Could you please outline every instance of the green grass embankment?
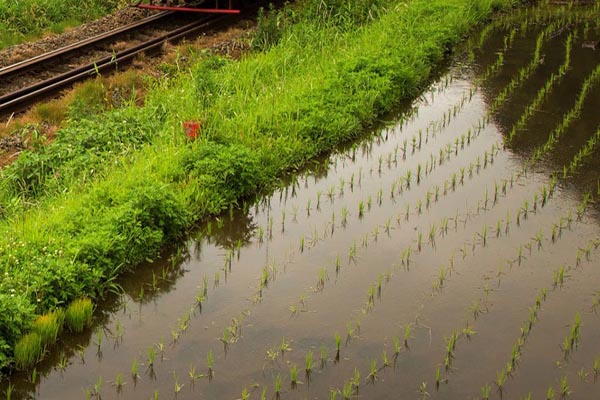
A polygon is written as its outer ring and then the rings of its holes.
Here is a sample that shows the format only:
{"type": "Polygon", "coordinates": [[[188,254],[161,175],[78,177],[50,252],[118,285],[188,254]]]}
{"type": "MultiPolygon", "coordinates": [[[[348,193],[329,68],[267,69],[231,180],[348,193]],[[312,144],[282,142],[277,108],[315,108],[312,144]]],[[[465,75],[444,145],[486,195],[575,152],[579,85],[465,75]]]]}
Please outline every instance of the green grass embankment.
{"type": "Polygon", "coordinates": [[[84,1],[70,0],[0,0],[0,49],[15,44],[38,37],[47,32],[62,32],[65,28],[77,25],[108,14],[118,7],[127,4],[122,0],[88,0],[84,1]]]}
{"type": "Polygon", "coordinates": [[[100,117],[80,117],[87,109],[85,103],[72,109],[73,119],[51,145],[23,154],[19,160],[1,172],[0,193],[1,238],[0,255],[0,367],[13,362],[14,346],[22,335],[31,329],[36,316],[62,306],[81,296],[97,297],[102,295],[121,272],[157,255],[164,244],[182,238],[193,223],[236,205],[243,199],[276,185],[283,174],[301,167],[309,160],[361,134],[362,129],[403,99],[414,97],[424,88],[434,68],[474,25],[490,17],[494,10],[511,5],[514,0],[414,0],[407,3],[381,0],[331,1],[327,10],[321,0],[305,0],[260,23],[256,43],[264,48],[238,61],[203,55],[191,68],[157,84],[142,109],[131,107],[106,113],[100,117]],[[181,122],[190,118],[203,121],[202,138],[190,143],[182,135],[181,122]]]}

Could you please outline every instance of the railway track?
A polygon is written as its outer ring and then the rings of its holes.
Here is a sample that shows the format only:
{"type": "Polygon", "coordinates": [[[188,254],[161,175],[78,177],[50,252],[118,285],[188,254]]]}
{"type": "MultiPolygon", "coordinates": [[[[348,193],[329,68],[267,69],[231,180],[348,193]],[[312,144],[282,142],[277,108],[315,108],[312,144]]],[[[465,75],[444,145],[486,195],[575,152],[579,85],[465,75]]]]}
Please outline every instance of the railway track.
{"type": "Polygon", "coordinates": [[[125,26],[32,58],[0,69],[0,88],[18,85],[19,87],[6,93],[0,93],[0,116],[5,116],[25,110],[35,102],[53,95],[77,82],[96,75],[101,72],[117,68],[131,61],[139,54],[157,51],[167,42],[176,42],[184,38],[189,37],[231,16],[217,15],[208,15],[196,16],[195,20],[176,27],[166,32],[138,42],[124,49],[117,51],[112,44],[135,31],[155,25],[159,22],[163,23],[168,18],[173,18],[173,12],[163,12],[125,26]],[[86,51],[101,53],[105,55],[84,62],[74,67],[64,70],[65,59],[86,51]],[[61,65],[63,70],[41,79],[34,79],[38,74],[61,65]],[[26,84],[19,84],[19,82],[31,80],[32,76],[34,81],[26,84]],[[97,49],[104,46],[102,50],[97,49]]]}

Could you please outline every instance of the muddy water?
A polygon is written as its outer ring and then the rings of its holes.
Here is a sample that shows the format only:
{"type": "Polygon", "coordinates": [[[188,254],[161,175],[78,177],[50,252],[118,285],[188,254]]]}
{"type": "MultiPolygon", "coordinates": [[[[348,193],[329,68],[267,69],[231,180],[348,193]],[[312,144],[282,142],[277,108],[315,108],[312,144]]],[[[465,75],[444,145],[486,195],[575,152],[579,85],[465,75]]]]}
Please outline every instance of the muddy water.
{"type": "MultiPolygon", "coordinates": [[[[531,61],[537,36],[552,20],[528,26],[501,24],[477,47],[470,47],[414,104],[357,143],[349,145],[256,204],[209,222],[183,250],[142,268],[122,281],[123,295],[104,304],[93,332],[66,339],[39,370],[35,385],[25,373],[12,377],[19,396],[46,399],[99,397],[136,399],[159,398],[238,399],[245,388],[257,400],[266,389],[266,398],[283,398],[326,399],[332,391],[352,388],[352,396],[373,399],[411,398],[476,399],[489,389],[489,398],[544,398],[550,386],[559,397],[562,381],[578,400],[599,398],[600,384],[595,383],[594,362],[600,355],[600,322],[593,309],[600,290],[599,251],[591,241],[600,238],[599,206],[580,207],[585,192],[598,190],[598,149],[585,164],[562,178],[563,168],[600,126],[600,84],[591,89],[577,117],[568,125],[555,147],[530,166],[528,160],[575,103],[583,82],[600,63],[600,52],[581,47],[583,43],[600,39],[598,20],[588,15],[587,22],[560,22],[545,36],[539,64],[490,115],[490,107],[510,81],[531,61]],[[564,61],[567,35],[574,32],[570,67],[509,144],[501,144],[537,92],[564,61]],[[568,353],[562,347],[578,312],[581,319],[580,335],[568,353]],[[550,188],[554,171],[561,173],[551,196],[542,201],[542,187],[550,188]],[[485,74],[500,52],[504,52],[505,64],[492,74],[485,74]],[[515,342],[519,344],[517,361],[507,372],[515,342]],[[314,365],[306,375],[306,356],[311,351],[314,365]],[[503,42],[515,26],[517,33],[508,47],[503,42]],[[297,385],[291,385],[290,370],[297,366],[297,385]],[[448,341],[456,333],[454,349],[448,354],[448,341]],[[133,379],[131,369],[136,359],[139,376],[133,379]],[[207,359],[210,352],[214,359],[210,374],[207,359]],[[528,328],[532,309],[536,314],[528,328]],[[400,351],[395,356],[395,337],[400,351]],[[356,371],[361,374],[352,387],[356,371]],[[119,373],[124,383],[117,386],[119,373]],[[499,376],[510,375],[503,383],[499,376]]],[[[584,8],[572,11],[585,17],[584,8]]]]}

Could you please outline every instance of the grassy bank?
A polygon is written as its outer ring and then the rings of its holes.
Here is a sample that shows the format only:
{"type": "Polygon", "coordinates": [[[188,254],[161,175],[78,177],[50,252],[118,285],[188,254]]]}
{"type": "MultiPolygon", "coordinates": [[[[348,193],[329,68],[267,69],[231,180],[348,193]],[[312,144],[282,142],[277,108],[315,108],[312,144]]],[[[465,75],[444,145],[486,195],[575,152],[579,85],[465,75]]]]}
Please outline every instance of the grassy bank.
{"type": "Polygon", "coordinates": [[[512,5],[513,0],[415,0],[407,4],[380,0],[323,2],[318,0],[306,0],[261,22],[254,42],[257,51],[238,61],[200,54],[191,68],[175,72],[158,82],[141,109],[134,106],[96,116],[85,116],[90,104],[74,105],[69,126],[61,130],[52,144],[24,154],[14,164],[2,171],[0,191],[1,236],[0,243],[0,266],[5,273],[0,278],[0,367],[12,364],[15,346],[23,334],[32,330],[36,316],[63,307],[79,297],[97,298],[114,286],[114,278],[123,271],[157,255],[162,245],[182,238],[194,222],[239,205],[244,200],[276,185],[283,174],[299,168],[311,159],[355,137],[379,115],[391,109],[400,99],[414,98],[425,85],[434,68],[474,25],[487,19],[495,9],[512,5]],[[202,120],[201,138],[190,143],[182,133],[181,122],[190,119],[202,120]]]}
{"type": "Polygon", "coordinates": [[[95,0],[82,2],[73,0],[21,0],[17,1],[3,0],[0,3],[0,49],[33,38],[41,36],[44,32],[62,32],[65,28],[77,25],[108,14],[113,11],[120,5],[124,6],[125,2],[118,0],[95,0]]]}

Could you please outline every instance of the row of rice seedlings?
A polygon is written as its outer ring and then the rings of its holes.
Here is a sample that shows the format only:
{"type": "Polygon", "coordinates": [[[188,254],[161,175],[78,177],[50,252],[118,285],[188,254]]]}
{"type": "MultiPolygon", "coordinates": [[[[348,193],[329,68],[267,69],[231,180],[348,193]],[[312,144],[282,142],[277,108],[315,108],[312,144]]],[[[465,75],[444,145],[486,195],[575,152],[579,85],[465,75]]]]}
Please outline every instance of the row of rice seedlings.
{"type": "MultiPolygon", "coordinates": [[[[542,304],[547,298],[548,291],[544,288],[539,293],[535,300],[534,306],[529,308],[529,319],[525,321],[521,327],[521,334],[513,346],[510,360],[504,369],[498,372],[495,383],[498,390],[501,394],[508,377],[513,375],[519,359],[521,355],[521,350],[525,342],[535,323],[538,319],[538,314],[542,304]]],[[[571,338],[578,338],[579,324],[575,323],[571,337],[566,339],[565,343],[571,343],[571,338]]],[[[564,267],[560,267],[554,275],[554,282],[556,286],[557,279],[556,276],[560,276],[561,285],[564,278],[564,267]]],[[[490,388],[489,383],[481,388],[482,397],[485,399],[489,398],[490,388]]],[[[469,335],[469,332],[473,332],[467,320],[467,328],[463,329],[464,334],[469,335]]],[[[448,361],[452,360],[451,354],[447,353],[445,359],[444,364],[448,367],[448,361]]],[[[596,239],[589,242],[589,244],[597,243],[596,239]]],[[[439,371],[436,374],[439,380],[439,371]]],[[[474,314],[476,320],[478,314],[474,314]]],[[[486,308],[486,313],[490,310],[486,308]]]]}
{"type": "MultiPolygon", "coordinates": [[[[448,108],[447,113],[448,117],[446,119],[446,113],[442,114],[444,115],[439,124],[436,120],[429,125],[433,127],[431,134],[435,137],[436,126],[445,127],[445,121],[450,121],[452,117],[456,115],[462,108],[466,102],[472,98],[475,89],[471,88],[469,91],[469,95],[464,94],[458,103],[448,108]]],[[[417,135],[413,135],[411,141],[413,145],[413,152],[417,149],[421,149],[423,139],[422,138],[423,133],[419,130],[418,138],[417,140],[417,135]]],[[[392,152],[386,154],[388,169],[391,168],[392,152]]],[[[397,164],[398,152],[399,150],[397,145],[393,153],[394,162],[397,164]]],[[[381,171],[381,167],[385,156],[380,156],[378,160],[378,171],[381,171]]],[[[403,158],[407,152],[407,140],[405,140],[402,148],[403,158]]],[[[427,143],[430,134],[428,126],[425,131],[425,142],[427,143]]],[[[353,190],[354,175],[349,180],[350,189],[353,190]]],[[[332,186],[329,191],[330,198],[333,198],[335,190],[332,186]]],[[[320,198],[323,193],[319,192],[317,194],[317,204],[320,204],[320,198]]],[[[340,193],[343,194],[343,185],[344,181],[342,177],[340,188],[340,193]]],[[[354,159],[356,147],[353,145],[353,150],[352,159],[354,159]]],[[[463,136],[461,139],[462,144],[464,145],[465,138],[463,136]]],[[[359,174],[359,178],[358,181],[360,182],[362,178],[362,174],[359,174]]]]}
{"type": "Polygon", "coordinates": [[[569,33],[569,34],[565,42],[565,59],[557,71],[552,73],[543,86],[537,93],[535,98],[525,108],[525,110],[518,120],[513,126],[505,141],[509,143],[513,141],[518,131],[522,130],[531,116],[539,109],[541,105],[547,98],[552,91],[556,84],[560,82],[565,75],[569,68],[571,60],[571,53],[573,37],[577,37],[577,33],[569,33]]]}
{"type": "MultiPolygon", "coordinates": [[[[567,178],[567,172],[573,174],[577,169],[581,167],[585,159],[588,159],[592,154],[598,143],[600,139],[600,126],[594,134],[590,137],[586,143],[578,152],[573,158],[568,166],[563,167],[563,178],[567,178]]],[[[600,195],[600,180],[599,182],[598,191],[600,195]]]]}
{"type": "MultiPolygon", "coordinates": [[[[538,314],[541,309],[541,305],[547,299],[548,293],[547,289],[542,289],[535,299],[534,307],[528,307],[529,316],[528,320],[521,325],[519,338],[517,339],[512,348],[510,360],[504,369],[498,373],[496,383],[499,393],[504,390],[506,379],[514,374],[522,353],[522,348],[525,344],[538,318],[538,314]]],[[[580,334],[581,318],[579,313],[576,313],[573,323],[570,328],[570,335],[565,338],[561,347],[564,353],[565,360],[578,346],[580,339],[580,334]]],[[[553,280],[554,288],[557,284],[557,279],[560,279],[560,284],[564,283],[565,276],[565,267],[561,266],[555,271],[553,280]]],[[[600,244],[597,239],[591,239],[588,244],[598,243],[596,247],[600,244]]],[[[575,267],[568,267],[569,270],[575,267]]]]}
{"type": "Polygon", "coordinates": [[[541,1],[533,7],[529,7],[513,12],[502,15],[496,18],[481,31],[478,37],[474,37],[470,42],[469,50],[473,52],[482,48],[490,37],[492,32],[500,30],[515,30],[519,32],[521,36],[525,36],[532,29],[542,26],[554,25],[550,32],[549,37],[556,37],[563,29],[577,23],[585,21],[594,20],[594,16],[589,11],[583,10],[573,10],[572,8],[555,4],[551,5],[546,1],[541,1]]]}
{"type": "Polygon", "coordinates": [[[532,155],[529,162],[533,163],[539,160],[546,153],[552,150],[571,123],[579,117],[585,103],[586,98],[600,79],[600,65],[597,65],[587,78],[585,79],[573,108],[563,115],[563,119],[555,129],[550,133],[546,142],[535,150],[532,155]]]}
{"type": "Polygon", "coordinates": [[[496,112],[501,105],[506,102],[510,95],[528,79],[538,67],[540,65],[541,49],[543,45],[545,36],[547,38],[547,30],[543,30],[538,36],[536,41],[536,45],[533,58],[526,66],[522,67],[519,71],[511,80],[507,86],[500,90],[496,97],[490,106],[488,112],[492,113],[496,112]]]}
{"type": "MultiPolygon", "coordinates": [[[[442,268],[440,274],[439,281],[434,282],[434,290],[442,286],[446,279],[446,273],[453,270],[454,266],[453,258],[452,257],[447,268],[442,268]]],[[[584,250],[578,249],[577,252],[576,265],[578,265],[580,261],[582,253],[586,254],[587,259],[589,260],[589,255],[592,245],[596,246],[600,245],[600,242],[593,240],[588,243],[584,250]]],[[[539,243],[539,237],[544,237],[540,230],[537,236],[526,240],[525,247],[527,247],[531,250],[531,243],[539,243]]],[[[555,287],[558,281],[561,285],[564,280],[564,268],[556,272],[554,276],[555,287]]],[[[523,257],[522,252],[523,245],[520,244],[517,259],[515,260],[509,260],[509,265],[518,260],[519,265],[523,257]]],[[[476,320],[479,313],[479,304],[472,312],[476,320]]],[[[585,204],[590,201],[589,199],[589,195],[585,195],[581,204],[585,204]]],[[[558,222],[561,226],[563,223],[563,217],[560,217],[558,222]]],[[[446,357],[445,364],[452,358],[446,357]]],[[[534,319],[530,317],[530,324],[532,324],[534,319]]],[[[540,306],[539,301],[536,304],[538,308],[540,306]]],[[[540,251],[542,247],[538,246],[538,251],[540,251]]],[[[552,228],[554,233],[554,228],[556,225],[555,223],[552,228]]],[[[555,239],[551,240],[554,244],[555,239]]],[[[544,300],[545,298],[545,289],[544,291],[544,300]]],[[[581,205],[576,208],[581,208],[581,205]]],[[[486,307],[486,312],[489,311],[486,307]]]]}
{"type": "MultiPolygon", "coordinates": [[[[504,64],[506,52],[512,48],[514,44],[517,32],[517,28],[513,27],[508,34],[503,37],[503,46],[501,50],[496,52],[497,57],[495,62],[487,66],[483,74],[475,79],[475,87],[478,88],[480,87],[482,83],[499,72],[501,68],[504,64]]],[[[493,24],[488,24],[482,32],[490,32],[495,29],[493,24]]],[[[473,60],[474,60],[474,54],[472,53],[473,49],[471,48],[469,51],[473,60]]]]}
{"type": "MultiPolygon", "coordinates": [[[[552,193],[555,184],[554,181],[549,184],[549,189],[544,185],[540,191],[541,195],[543,199],[543,205],[552,193]]],[[[372,308],[374,297],[375,289],[376,285],[372,285],[369,290],[369,298],[367,302],[367,310],[372,308]]],[[[402,262],[408,264],[410,257],[410,246],[403,253],[402,258],[402,262]]],[[[444,218],[441,222],[440,235],[443,235],[447,230],[447,225],[448,219],[444,218]]],[[[337,274],[340,269],[340,263],[338,255],[335,269],[337,274]]],[[[380,293],[381,284],[382,276],[378,277],[378,293],[380,293]]],[[[349,252],[351,254],[350,258],[355,257],[357,248],[353,245],[354,251],[349,252]]],[[[320,281],[324,282],[323,276],[324,276],[323,268],[320,273],[320,281]]],[[[434,236],[436,231],[433,227],[433,233],[430,233],[430,240],[435,240],[431,237],[434,236]]],[[[293,314],[295,315],[298,308],[292,307],[289,309],[293,310],[293,314]]],[[[538,195],[536,193],[534,196],[534,203],[537,204],[537,200],[538,195]]],[[[301,303],[304,308],[306,305],[304,298],[301,303]]],[[[388,281],[392,274],[388,273],[387,277],[388,281]]],[[[368,244],[368,241],[363,243],[365,248],[368,244]]],[[[498,232],[496,237],[500,236],[498,232]]],[[[506,191],[504,189],[504,194],[506,191]]],[[[484,243],[485,246],[485,240],[484,243]]]]}
{"type": "MultiPolygon", "coordinates": [[[[382,288],[381,282],[383,282],[383,278],[380,276],[376,285],[371,285],[369,289],[367,303],[374,304],[374,300],[376,289],[379,294],[381,286],[382,288]]],[[[341,336],[335,334],[336,342],[336,359],[340,360],[339,359],[341,340],[341,336]]],[[[471,327],[467,323],[467,325],[462,331],[462,335],[469,336],[475,333],[471,327]]],[[[454,340],[450,341],[450,348],[454,351],[459,334],[454,335],[454,340]]],[[[410,337],[410,325],[408,325],[406,330],[408,333],[405,332],[405,345],[408,346],[408,340],[410,337]]],[[[353,329],[348,329],[349,337],[353,336],[352,335],[353,329]]],[[[396,346],[396,352],[394,356],[396,359],[398,352],[398,346],[396,346]]],[[[360,324],[357,320],[356,326],[360,327],[360,324]]],[[[453,356],[447,358],[451,360],[453,356]]],[[[346,324],[351,327],[350,323],[346,324]]],[[[347,343],[348,346],[348,340],[347,343]]]]}
{"type": "MultiPolygon", "coordinates": [[[[506,368],[498,372],[495,383],[500,393],[508,379],[513,373],[521,354],[521,349],[537,318],[537,313],[541,308],[542,302],[546,300],[547,296],[547,289],[542,289],[536,298],[534,306],[529,309],[529,320],[524,323],[521,328],[522,335],[513,347],[510,360],[507,364],[506,368]]],[[[444,365],[447,372],[451,370],[452,364],[455,354],[456,344],[461,337],[466,337],[468,338],[476,333],[467,320],[466,326],[462,328],[461,333],[454,331],[446,340],[446,354],[444,358],[444,365]]],[[[447,382],[448,378],[442,378],[440,368],[437,367],[435,381],[438,389],[441,382],[447,382]]],[[[490,385],[485,385],[482,389],[482,395],[485,399],[489,398],[490,390],[490,385]]],[[[571,338],[578,338],[578,326],[577,321],[572,328],[571,338]]],[[[372,362],[369,376],[372,382],[377,375],[377,369],[373,368],[373,362],[372,362]]],[[[394,338],[395,347],[394,360],[399,353],[399,340],[394,338]]],[[[410,325],[407,325],[406,329],[408,333],[405,333],[405,346],[409,347],[407,341],[410,334],[410,325]]],[[[388,365],[385,361],[387,358],[384,353],[384,362],[382,368],[388,365]]],[[[600,241],[591,241],[591,243],[598,243],[600,246],[600,241]]],[[[600,372],[600,360],[598,363],[598,369],[600,372]]],[[[340,394],[344,391],[339,390],[340,394]]]]}
{"type": "Polygon", "coordinates": [[[580,342],[581,316],[578,311],[575,315],[573,324],[570,327],[570,332],[569,336],[565,337],[561,346],[564,354],[564,361],[568,360],[571,355],[577,350],[580,342]]]}
{"type": "MultiPolygon", "coordinates": [[[[451,115],[455,115],[458,110],[463,106],[467,98],[463,95],[459,103],[458,108],[456,104],[453,109],[448,109],[448,119],[450,121],[451,115]],[[450,114],[453,112],[455,114],[450,114]]],[[[489,120],[489,113],[487,119],[484,116],[483,123],[479,121],[478,132],[485,126],[486,121],[489,120]]],[[[417,147],[417,139],[416,135],[412,137],[413,147],[413,152],[417,147]]],[[[418,149],[422,148],[420,144],[422,141],[421,137],[422,133],[419,131],[418,149]]],[[[466,136],[467,137],[466,141],[470,143],[471,137],[471,131],[469,130],[466,136]]],[[[394,153],[394,159],[397,161],[398,148],[396,146],[394,153]]],[[[391,153],[387,155],[388,161],[388,165],[391,165],[391,153]]],[[[465,134],[461,139],[461,147],[464,146],[465,138],[465,134]]],[[[405,139],[403,150],[404,156],[406,152],[406,145],[407,141],[405,139]]],[[[379,157],[379,170],[382,163],[383,157],[379,157]]],[[[446,119],[446,114],[444,113],[442,124],[443,126],[446,119]]],[[[454,145],[455,143],[455,148],[458,148],[458,139],[456,139],[454,145]]],[[[473,93],[473,89],[471,89],[469,99],[471,98],[473,93]]],[[[350,182],[351,189],[353,180],[351,177],[350,182]]],[[[362,178],[362,174],[359,175],[359,182],[362,178]]],[[[426,129],[426,135],[429,135],[429,131],[426,129]]],[[[330,190],[332,197],[334,191],[330,190]]],[[[420,174],[416,173],[417,177],[420,177],[420,174]]],[[[427,172],[431,169],[426,168],[427,172]]],[[[317,199],[317,203],[319,203],[319,199],[317,199]]],[[[433,124],[434,127],[437,124],[433,124]]],[[[412,176],[412,170],[411,173],[412,176]]]]}

